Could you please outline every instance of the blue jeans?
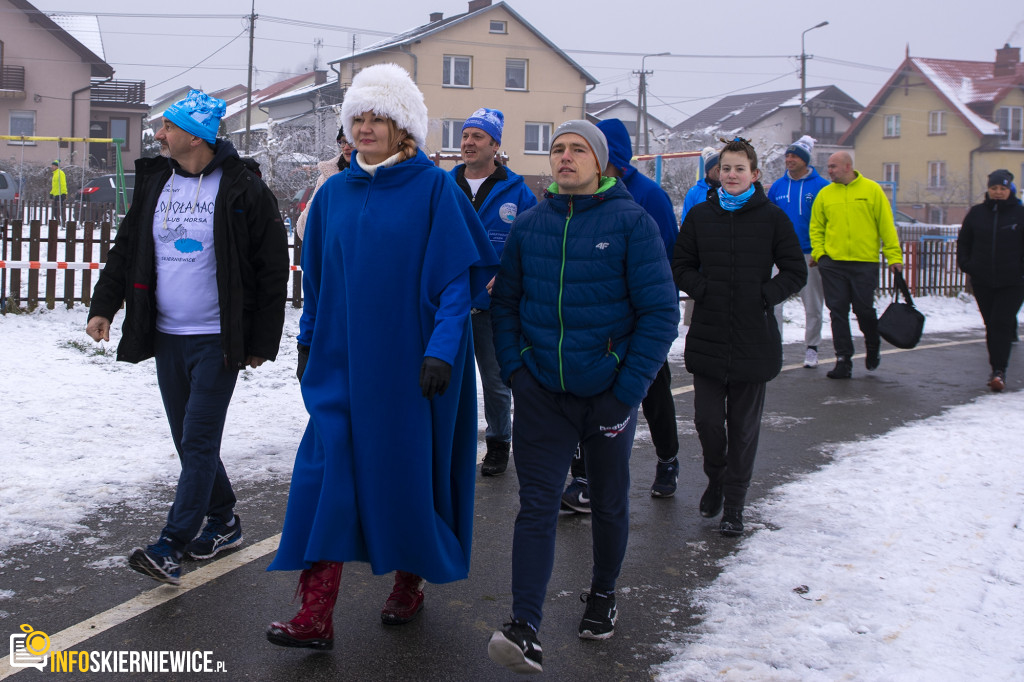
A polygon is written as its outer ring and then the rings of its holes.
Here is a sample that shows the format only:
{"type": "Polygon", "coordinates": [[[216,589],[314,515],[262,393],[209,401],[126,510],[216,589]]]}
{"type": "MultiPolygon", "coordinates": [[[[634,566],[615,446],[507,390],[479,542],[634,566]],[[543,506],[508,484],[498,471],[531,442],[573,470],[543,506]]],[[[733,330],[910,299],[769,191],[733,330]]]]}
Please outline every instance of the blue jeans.
{"type": "Polygon", "coordinates": [[[508,443],[512,438],[511,410],[512,392],[502,381],[501,374],[494,347],[491,315],[488,310],[481,310],[471,315],[475,356],[483,387],[485,420],[486,420],[485,439],[508,443]]]}
{"type": "Polygon", "coordinates": [[[629,527],[629,462],[636,424],[637,410],[618,401],[610,390],[589,398],[547,391],[524,367],[513,376],[513,387],[517,408],[514,430],[513,452],[519,484],[520,509],[515,522],[512,556],[513,616],[540,628],[542,609],[554,562],[556,529],[562,492],[569,467],[578,443],[585,447],[592,515],[593,566],[590,591],[613,592],[626,551],[629,527]]]}
{"type": "Polygon", "coordinates": [[[231,520],[236,499],[220,457],[221,440],[227,411],[237,377],[237,370],[226,367],[218,335],[172,335],[156,332],[155,355],[158,382],[173,441],[182,466],[175,497],[162,533],[176,550],[181,551],[196,535],[208,516],[226,522],[231,520]]]}

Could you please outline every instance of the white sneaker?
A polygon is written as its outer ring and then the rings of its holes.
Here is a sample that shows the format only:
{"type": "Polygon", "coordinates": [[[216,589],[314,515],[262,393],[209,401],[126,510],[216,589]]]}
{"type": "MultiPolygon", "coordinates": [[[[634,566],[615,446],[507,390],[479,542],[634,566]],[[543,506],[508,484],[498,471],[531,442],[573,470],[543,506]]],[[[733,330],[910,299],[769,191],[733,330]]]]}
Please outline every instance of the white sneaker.
{"type": "Polygon", "coordinates": [[[805,355],[804,368],[813,368],[817,367],[818,363],[818,356],[817,351],[813,348],[807,347],[805,355]]]}

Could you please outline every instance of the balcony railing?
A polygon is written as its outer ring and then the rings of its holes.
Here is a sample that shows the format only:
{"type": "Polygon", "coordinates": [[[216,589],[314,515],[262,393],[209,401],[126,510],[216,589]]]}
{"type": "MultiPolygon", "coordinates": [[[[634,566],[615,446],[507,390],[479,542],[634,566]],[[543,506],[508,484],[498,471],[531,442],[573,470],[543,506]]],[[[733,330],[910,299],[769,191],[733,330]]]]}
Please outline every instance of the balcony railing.
{"type": "Polygon", "coordinates": [[[128,104],[145,104],[145,81],[114,80],[99,83],[92,85],[90,98],[92,102],[98,102],[128,104]]]}
{"type": "Polygon", "coordinates": [[[24,66],[6,65],[0,68],[0,90],[9,90],[24,91],[25,87],[25,70],[24,66]]]}

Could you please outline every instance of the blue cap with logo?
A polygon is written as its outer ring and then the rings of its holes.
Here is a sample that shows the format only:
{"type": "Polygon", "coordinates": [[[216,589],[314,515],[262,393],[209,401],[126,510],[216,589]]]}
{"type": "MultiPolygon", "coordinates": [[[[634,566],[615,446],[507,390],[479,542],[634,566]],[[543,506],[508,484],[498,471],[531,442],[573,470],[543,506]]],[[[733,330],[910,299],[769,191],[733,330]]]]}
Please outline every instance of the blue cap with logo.
{"type": "Polygon", "coordinates": [[[202,139],[211,144],[215,144],[220,121],[226,111],[226,102],[208,95],[202,91],[193,89],[189,91],[186,97],[178,102],[168,107],[163,116],[185,131],[202,139]]]}

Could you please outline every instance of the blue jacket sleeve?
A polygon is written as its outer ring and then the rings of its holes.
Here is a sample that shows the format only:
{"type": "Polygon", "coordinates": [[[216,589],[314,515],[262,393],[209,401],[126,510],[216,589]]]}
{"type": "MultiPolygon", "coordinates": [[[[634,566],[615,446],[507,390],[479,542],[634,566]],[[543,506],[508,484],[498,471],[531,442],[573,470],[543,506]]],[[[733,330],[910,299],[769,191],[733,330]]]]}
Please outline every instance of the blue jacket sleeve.
{"type": "Polygon", "coordinates": [[[434,318],[434,329],[423,355],[438,358],[452,366],[462,337],[466,331],[470,301],[470,270],[466,269],[455,277],[441,292],[439,306],[434,318]]]}
{"type": "Polygon", "coordinates": [[[643,206],[656,222],[665,246],[666,256],[670,261],[678,232],[678,226],[671,201],[667,194],[660,187],[657,191],[653,191],[648,194],[643,206]]]}
{"type": "Polygon", "coordinates": [[[519,314],[519,307],[523,293],[520,248],[516,228],[514,224],[501,258],[501,262],[492,292],[491,312],[494,335],[496,357],[500,366],[502,380],[508,385],[512,374],[524,366],[520,353],[521,324],[519,314]]]}
{"type": "Polygon", "coordinates": [[[643,400],[651,383],[666,360],[671,345],[678,335],[679,312],[678,297],[672,278],[668,260],[664,257],[663,244],[658,237],[657,225],[650,216],[644,215],[637,226],[632,230],[628,239],[626,270],[628,295],[635,312],[636,320],[628,351],[621,365],[613,389],[614,394],[624,404],[636,406],[643,400]]]}

